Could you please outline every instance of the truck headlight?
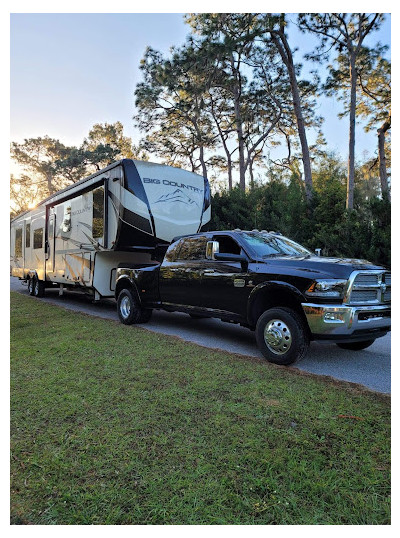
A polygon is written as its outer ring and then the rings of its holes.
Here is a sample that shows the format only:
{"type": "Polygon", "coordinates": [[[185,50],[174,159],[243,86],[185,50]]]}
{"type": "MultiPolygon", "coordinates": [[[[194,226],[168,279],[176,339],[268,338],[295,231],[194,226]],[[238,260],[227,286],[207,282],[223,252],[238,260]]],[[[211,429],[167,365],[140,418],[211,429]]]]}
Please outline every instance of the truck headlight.
{"type": "Polygon", "coordinates": [[[345,289],[347,284],[347,280],[335,279],[319,279],[314,281],[311,285],[306,291],[306,295],[312,297],[343,298],[345,289]]]}

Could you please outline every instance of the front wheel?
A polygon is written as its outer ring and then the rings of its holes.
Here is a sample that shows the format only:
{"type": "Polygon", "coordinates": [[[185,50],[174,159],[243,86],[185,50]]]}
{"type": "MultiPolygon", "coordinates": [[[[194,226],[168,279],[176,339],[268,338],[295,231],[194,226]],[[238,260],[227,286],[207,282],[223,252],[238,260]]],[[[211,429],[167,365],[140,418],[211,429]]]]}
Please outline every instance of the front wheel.
{"type": "Polygon", "coordinates": [[[152,310],[148,309],[142,309],[138,301],[133,292],[129,289],[124,289],[118,294],[117,304],[118,314],[120,321],[124,324],[128,325],[132,324],[145,323],[149,321],[152,314],[152,310]]]}
{"type": "Polygon", "coordinates": [[[281,365],[289,365],[304,357],[307,351],[309,344],[309,339],[300,316],[294,311],[288,308],[279,307],[270,309],[265,312],[260,317],[257,322],[255,333],[258,346],[265,358],[270,362],[281,365]]]}
{"type": "Polygon", "coordinates": [[[337,343],[337,346],[343,349],[357,351],[365,349],[372,345],[374,343],[375,339],[369,339],[369,340],[354,342],[341,343],[337,343]]]}

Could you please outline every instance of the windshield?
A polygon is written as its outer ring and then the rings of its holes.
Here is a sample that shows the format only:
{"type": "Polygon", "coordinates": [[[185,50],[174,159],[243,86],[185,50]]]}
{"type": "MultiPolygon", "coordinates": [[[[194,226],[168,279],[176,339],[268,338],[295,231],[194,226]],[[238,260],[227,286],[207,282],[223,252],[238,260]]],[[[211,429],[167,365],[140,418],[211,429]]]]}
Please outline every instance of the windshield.
{"type": "Polygon", "coordinates": [[[283,236],[273,234],[257,232],[243,232],[242,236],[245,241],[256,253],[258,255],[262,257],[275,256],[310,256],[311,252],[297,243],[283,236]]]}

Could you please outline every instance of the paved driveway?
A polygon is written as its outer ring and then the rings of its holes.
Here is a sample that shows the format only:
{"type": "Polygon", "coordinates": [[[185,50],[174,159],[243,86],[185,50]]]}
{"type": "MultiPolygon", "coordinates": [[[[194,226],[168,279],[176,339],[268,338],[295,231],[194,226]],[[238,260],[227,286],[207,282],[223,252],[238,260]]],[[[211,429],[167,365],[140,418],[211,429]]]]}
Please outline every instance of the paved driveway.
{"type": "MultiPolygon", "coordinates": [[[[373,345],[366,350],[355,352],[340,349],[334,344],[312,342],[308,354],[302,361],[291,367],[310,372],[360,384],[370,389],[385,393],[390,393],[390,333],[384,337],[377,339],[373,345]]],[[[160,333],[178,336],[185,340],[190,341],[209,348],[216,348],[248,356],[262,357],[256,346],[254,333],[242,327],[222,322],[216,319],[195,320],[184,314],[155,311],[151,321],[142,326],[149,330],[160,333]]],[[[63,298],[58,296],[58,290],[46,290],[46,297],[41,300],[73,310],[109,319],[118,320],[115,302],[110,300],[94,304],[85,296],[77,292],[66,292],[63,298]]],[[[16,278],[10,277],[10,286],[12,290],[27,294],[27,288],[16,278]]]]}

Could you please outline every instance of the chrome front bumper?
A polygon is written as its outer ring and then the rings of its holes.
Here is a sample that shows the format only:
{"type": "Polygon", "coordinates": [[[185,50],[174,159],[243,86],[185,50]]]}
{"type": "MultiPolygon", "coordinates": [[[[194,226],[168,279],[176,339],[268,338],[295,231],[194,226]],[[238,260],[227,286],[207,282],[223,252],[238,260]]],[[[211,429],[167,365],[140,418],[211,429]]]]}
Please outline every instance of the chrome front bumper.
{"type": "Polygon", "coordinates": [[[390,314],[390,305],[364,306],[330,305],[326,305],[307,303],[303,303],[302,306],[311,332],[313,336],[321,338],[325,337],[330,338],[352,337],[364,333],[368,336],[368,331],[378,332],[379,330],[386,331],[390,330],[391,321],[390,314]]]}

